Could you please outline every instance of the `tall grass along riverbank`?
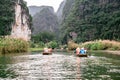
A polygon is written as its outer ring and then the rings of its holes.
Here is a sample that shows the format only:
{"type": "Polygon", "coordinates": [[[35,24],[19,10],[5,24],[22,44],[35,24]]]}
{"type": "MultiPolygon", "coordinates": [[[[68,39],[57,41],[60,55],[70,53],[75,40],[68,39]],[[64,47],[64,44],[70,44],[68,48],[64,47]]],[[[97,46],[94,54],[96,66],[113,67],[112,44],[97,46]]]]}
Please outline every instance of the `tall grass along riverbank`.
{"type": "Polygon", "coordinates": [[[120,42],[119,41],[115,41],[111,40],[112,41],[108,40],[94,40],[96,41],[91,41],[83,43],[77,44],[71,41],[72,42],[68,42],[68,48],[69,50],[73,50],[77,48],[77,47],[81,47],[79,48],[84,47],[88,50],[120,50],[120,42]]]}
{"type": "Polygon", "coordinates": [[[83,46],[90,50],[120,50],[120,42],[116,41],[111,40],[113,41],[107,40],[97,40],[95,41],[91,41],[83,43],[82,46],[83,46]]]}
{"type": "Polygon", "coordinates": [[[29,47],[29,46],[28,42],[21,39],[17,39],[7,38],[0,38],[0,53],[4,54],[5,53],[14,53],[27,52],[29,47]]]}

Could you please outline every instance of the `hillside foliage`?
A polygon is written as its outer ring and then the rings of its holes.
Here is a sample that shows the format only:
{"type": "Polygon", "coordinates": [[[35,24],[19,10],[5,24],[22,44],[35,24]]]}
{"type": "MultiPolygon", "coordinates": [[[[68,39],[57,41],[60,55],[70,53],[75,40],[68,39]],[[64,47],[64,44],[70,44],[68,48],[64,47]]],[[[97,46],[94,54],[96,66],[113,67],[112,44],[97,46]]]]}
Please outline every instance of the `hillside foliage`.
{"type": "Polygon", "coordinates": [[[5,35],[10,34],[11,30],[11,24],[14,20],[14,14],[15,16],[14,11],[14,7],[15,3],[13,2],[16,0],[0,0],[0,36],[3,35],[1,36],[5,35]]]}
{"type": "Polygon", "coordinates": [[[31,35],[33,36],[31,38],[32,42],[37,43],[41,42],[46,43],[54,40],[55,36],[54,33],[50,32],[41,32],[35,35],[31,35]]]}
{"type": "Polygon", "coordinates": [[[70,34],[70,32],[74,32],[77,33],[77,37],[75,41],[78,42],[82,42],[94,40],[99,39],[103,39],[116,40],[120,40],[120,9],[120,0],[89,0],[75,0],[75,3],[70,12],[65,19],[64,23],[62,25],[62,31],[64,31],[63,41],[64,42],[65,42],[64,40],[66,40],[71,39],[70,34]]]}

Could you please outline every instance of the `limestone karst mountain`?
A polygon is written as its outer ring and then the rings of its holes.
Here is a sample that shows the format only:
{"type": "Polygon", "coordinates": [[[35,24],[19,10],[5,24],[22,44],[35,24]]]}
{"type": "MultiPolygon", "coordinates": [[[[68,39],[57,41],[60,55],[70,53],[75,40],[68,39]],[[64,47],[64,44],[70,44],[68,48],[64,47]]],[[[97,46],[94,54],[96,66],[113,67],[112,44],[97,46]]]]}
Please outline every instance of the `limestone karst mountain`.
{"type": "Polygon", "coordinates": [[[58,29],[59,31],[58,26],[58,20],[53,8],[54,7],[46,6],[38,6],[40,7],[34,6],[30,6],[29,9],[29,11],[33,18],[33,23],[32,21],[33,25],[33,29],[34,27],[33,32],[34,35],[39,33],[42,32],[46,31],[49,32],[58,33],[58,29]]]}
{"type": "Polygon", "coordinates": [[[5,36],[7,35],[13,38],[21,38],[25,40],[30,40],[31,30],[31,26],[30,28],[31,21],[28,9],[25,1],[21,0],[0,0],[0,9],[1,7],[0,12],[0,28],[1,26],[0,32],[0,36],[5,36]]]}
{"type": "Polygon", "coordinates": [[[60,5],[56,14],[58,18],[59,23],[62,24],[60,23],[64,22],[65,19],[70,12],[74,4],[75,0],[63,0],[63,1],[60,5]]]}

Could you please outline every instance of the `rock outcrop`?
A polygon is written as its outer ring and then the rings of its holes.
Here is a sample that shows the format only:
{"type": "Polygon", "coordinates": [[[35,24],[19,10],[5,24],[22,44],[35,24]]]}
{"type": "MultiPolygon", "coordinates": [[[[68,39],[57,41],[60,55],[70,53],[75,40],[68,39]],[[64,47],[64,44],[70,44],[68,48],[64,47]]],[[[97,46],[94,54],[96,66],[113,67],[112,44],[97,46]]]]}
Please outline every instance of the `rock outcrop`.
{"type": "Polygon", "coordinates": [[[74,5],[75,0],[63,0],[63,1],[60,5],[59,9],[58,9],[57,13],[56,13],[58,18],[59,24],[62,24],[63,21],[63,24],[66,17],[67,17],[74,5]]]}
{"type": "Polygon", "coordinates": [[[18,0],[15,4],[15,19],[14,23],[12,27],[11,36],[13,38],[19,38],[23,39],[27,41],[30,40],[31,36],[30,21],[29,23],[30,19],[29,12],[26,6],[26,3],[22,0],[18,0]]]}
{"type": "Polygon", "coordinates": [[[47,7],[48,8],[50,8],[48,9],[52,11],[50,12],[54,12],[54,9],[50,6],[30,6],[28,7],[29,11],[29,12],[31,15],[32,16],[36,15],[36,13],[38,13],[43,9],[47,7]]]}
{"type": "Polygon", "coordinates": [[[63,20],[62,15],[63,17],[63,10],[66,3],[66,0],[64,0],[60,5],[58,9],[56,14],[58,18],[59,23],[61,24],[62,20],[63,20]]]}

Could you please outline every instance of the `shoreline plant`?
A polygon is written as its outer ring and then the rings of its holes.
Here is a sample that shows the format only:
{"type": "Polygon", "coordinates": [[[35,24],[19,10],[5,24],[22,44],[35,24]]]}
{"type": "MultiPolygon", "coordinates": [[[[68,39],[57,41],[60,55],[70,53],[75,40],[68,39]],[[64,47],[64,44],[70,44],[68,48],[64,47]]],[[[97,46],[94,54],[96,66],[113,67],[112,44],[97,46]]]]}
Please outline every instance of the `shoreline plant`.
{"type": "Polygon", "coordinates": [[[94,40],[96,41],[91,41],[83,43],[84,44],[80,45],[88,49],[89,50],[120,50],[120,42],[119,41],[109,40],[94,40]]]}
{"type": "Polygon", "coordinates": [[[28,42],[21,39],[5,38],[0,38],[0,52],[1,54],[10,53],[14,53],[27,52],[29,47],[29,43],[28,42]]]}
{"type": "Polygon", "coordinates": [[[120,42],[119,41],[109,40],[96,40],[94,41],[90,41],[78,44],[72,41],[69,41],[67,46],[69,50],[74,50],[78,47],[82,48],[83,47],[87,49],[88,50],[120,50],[120,42]]]}

